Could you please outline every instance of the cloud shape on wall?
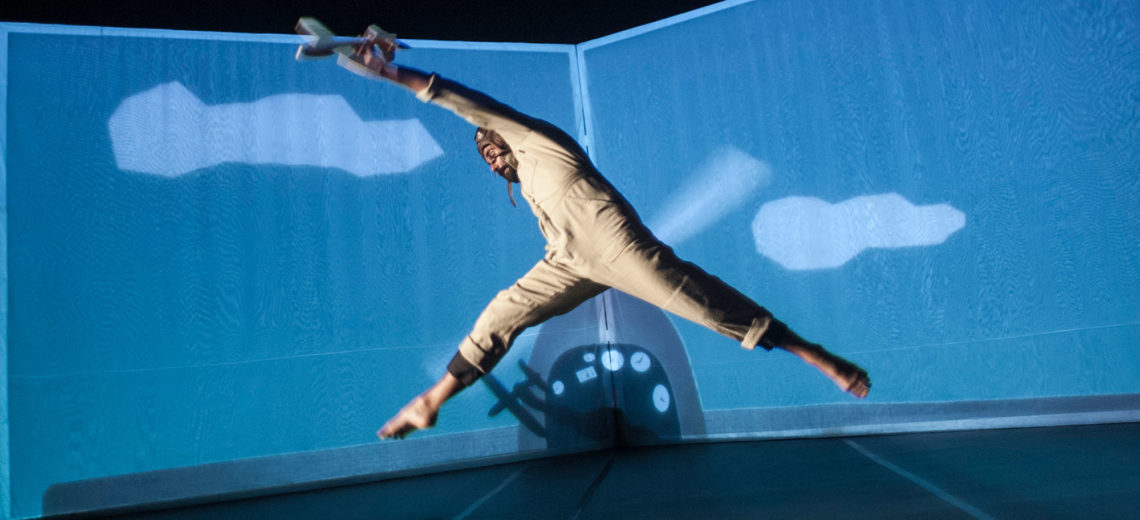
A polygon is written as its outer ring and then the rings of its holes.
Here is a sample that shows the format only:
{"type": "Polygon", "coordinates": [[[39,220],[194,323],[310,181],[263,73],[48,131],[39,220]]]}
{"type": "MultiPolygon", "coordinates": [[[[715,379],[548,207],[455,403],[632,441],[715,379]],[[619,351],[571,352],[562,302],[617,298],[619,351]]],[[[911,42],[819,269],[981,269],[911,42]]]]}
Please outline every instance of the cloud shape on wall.
{"type": "Polygon", "coordinates": [[[788,269],[797,270],[834,268],[842,265],[866,249],[927,246],[940,244],[965,225],[965,214],[947,204],[916,206],[897,193],[856,197],[833,205],[815,197],[789,197],[764,204],[753,221],[752,228],[757,251],[788,269]]]}
{"type": "Polygon", "coordinates": [[[362,177],[407,172],[443,154],[443,150],[417,119],[363,122],[341,95],[286,94],[270,96],[253,102],[208,106],[179,82],[169,82],[125,99],[110,117],[109,127],[113,150],[119,169],[169,177],[224,163],[269,164],[338,168],[362,177]]]}
{"type": "Polygon", "coordinates": [[[773,176],[771,166],[766,162],[759,160],[732,146],[722,146],[714,151],[697,169],[693,175],[687,177],[685,184],[677,189],[649,226],[662,241],[675,245],[699,233],[720,219],[730,211],[745,203],[757,192],[771,183],[773,176]]]}

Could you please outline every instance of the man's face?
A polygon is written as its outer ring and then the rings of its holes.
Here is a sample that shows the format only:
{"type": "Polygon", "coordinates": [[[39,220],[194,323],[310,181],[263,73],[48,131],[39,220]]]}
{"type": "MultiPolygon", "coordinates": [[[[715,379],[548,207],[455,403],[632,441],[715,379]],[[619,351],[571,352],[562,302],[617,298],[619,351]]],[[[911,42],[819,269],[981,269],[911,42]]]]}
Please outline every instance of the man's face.
{"type": "Polygon", "coordinates": [[[482,147],[481,154],[484,160],[490,167],[493,172],[506,179],[512,182],[519,182],[516,170],[510,166],[504,161],[503,156],[508,152],[491,143],[487,143],[482,147]]]}

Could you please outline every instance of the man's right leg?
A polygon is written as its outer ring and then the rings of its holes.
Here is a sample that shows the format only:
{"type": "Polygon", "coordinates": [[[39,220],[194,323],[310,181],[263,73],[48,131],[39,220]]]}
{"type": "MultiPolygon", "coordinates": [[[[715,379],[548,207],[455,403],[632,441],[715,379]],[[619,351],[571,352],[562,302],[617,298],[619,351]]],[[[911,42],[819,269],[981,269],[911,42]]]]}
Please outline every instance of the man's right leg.
{"type": "Polygon", "coordinates": [[[859,399],[865,398],[871,387],[871,381],[866,371],[848,360],[832,353],[819,344],[810,342],[804,339],[780,322],[775,322],[778,328],[774,330],[770,327],[771,334],[766,334],[761,341],[767,343],[771,347],[779,348],[795,355],[818,370],[834,382],[839,387],[859,399]]]}
{"type": "Polygon", "coordinates": [[[412,400],[383,426],[376,434],[381,438],[402,438],[415,430],[433,426],[442,404],[488,372],[497,364],[523,330],[557,315],[565,313],[604,290],[605,286],[595,283],[548,259],[544,259],[510,287],[500,292],[485,308],[439,382],[412,400]]]}

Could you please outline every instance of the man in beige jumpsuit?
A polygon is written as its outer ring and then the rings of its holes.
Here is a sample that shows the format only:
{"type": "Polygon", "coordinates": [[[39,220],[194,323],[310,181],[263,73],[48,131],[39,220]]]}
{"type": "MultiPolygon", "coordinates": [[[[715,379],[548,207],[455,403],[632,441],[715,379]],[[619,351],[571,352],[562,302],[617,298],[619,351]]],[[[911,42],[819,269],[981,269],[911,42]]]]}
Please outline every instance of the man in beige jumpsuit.
{"type": "Polygon", "coordinates": [[[695,265],[679,259],[646,228],[630,204],[603,178],[577,143],[557,127],[521,113],[463,85],[409,68],[378,62],[371,68],[380,76],[413,90],[419,99],[447,108],[479,128],[475,136],[479,152],[494,172],[505,179],[512,202],[511,183],[516,183],[538,219],[540,229],[547,241],[546,256],[512,286],[500,292],[482,312],[440,381],[410,402],[377,432],[379,438],[402,438],[410,432],[433,426],[442,404],[495,366],[523,330],[569,310],[608,288],[615,288],[739,341],[744,348],[780,348],[801,357],[858,399],[866,396],[871,382],[864,370],[793,333],[761,306],[695,265]]]}

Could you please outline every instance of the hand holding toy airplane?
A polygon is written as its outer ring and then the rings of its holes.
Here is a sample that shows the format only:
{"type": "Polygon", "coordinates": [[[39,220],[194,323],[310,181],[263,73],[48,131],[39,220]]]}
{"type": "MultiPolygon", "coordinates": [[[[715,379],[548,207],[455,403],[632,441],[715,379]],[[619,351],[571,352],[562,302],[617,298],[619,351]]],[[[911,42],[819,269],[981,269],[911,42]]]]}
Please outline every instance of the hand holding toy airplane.
{"type": "Polygon", "coordinates": [[[298,34],[310,37],[310,41],[299,46],[296,55],[298,61],[324,58],[337,54],[337,64],[358,74],[368,77],[378,77],[381,70],[394,59],[397,50],[410,48],[406,44],[396,39],[396,35],[384,31],[376,25],[370,25],[362,36],[358,37],[337,36],[319,21],[311,17],[301,17],[295,28],[298,34]]]}

